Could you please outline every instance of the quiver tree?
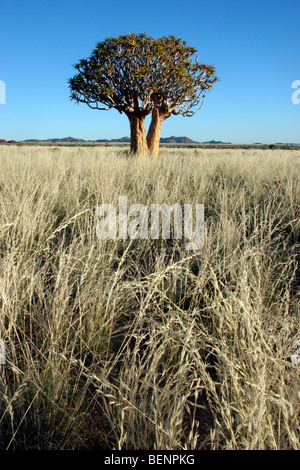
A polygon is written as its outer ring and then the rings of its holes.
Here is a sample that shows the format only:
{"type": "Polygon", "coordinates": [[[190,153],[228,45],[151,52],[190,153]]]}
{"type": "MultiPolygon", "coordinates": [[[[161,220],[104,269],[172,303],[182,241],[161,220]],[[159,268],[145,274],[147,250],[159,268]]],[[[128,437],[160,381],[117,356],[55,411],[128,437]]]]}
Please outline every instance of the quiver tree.
{"type": "Polygon", "coordinates": [[[79,72],[73,77],[69,79],[70,97],[77,102],[86,103],[91,109],[107,110],[114,108],[128,117],[130,123],[131,139],[131,151],[135,154],[150,154],[154,157],[158,156],[161,129],[164,120],[173,115],[193,116],[202,106],[206,91],[212,89],[213,85],[218,79],[215,74],[215,69],[212,65],[198,64],[198,57],[194,58],[197,51],[179,38],[173,36],[156,39],[149,37],[145,33],[137,35],[130,32],[130,34],[114,38],[107,38],[102,42],[98,43],[88,59],[83,59],[73,67],[79,72]],[[145,119],[150,113],[152,117],[147,136],[145,129],[145,119]]]}

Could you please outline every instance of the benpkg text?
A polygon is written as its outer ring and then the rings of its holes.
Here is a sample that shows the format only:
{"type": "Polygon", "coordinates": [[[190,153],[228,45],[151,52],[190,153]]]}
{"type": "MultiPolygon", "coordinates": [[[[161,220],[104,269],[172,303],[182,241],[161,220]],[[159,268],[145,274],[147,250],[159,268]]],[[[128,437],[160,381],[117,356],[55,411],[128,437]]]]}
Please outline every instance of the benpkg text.
{"type": "Polygon", "coordinates": [[[164,465],[168,464],[172,465],[177,464],[181,465],[194,464],[194,457],[193,455],[169,454],[150,454],[148,457],[148,462],[149,464],[164,465]]]}

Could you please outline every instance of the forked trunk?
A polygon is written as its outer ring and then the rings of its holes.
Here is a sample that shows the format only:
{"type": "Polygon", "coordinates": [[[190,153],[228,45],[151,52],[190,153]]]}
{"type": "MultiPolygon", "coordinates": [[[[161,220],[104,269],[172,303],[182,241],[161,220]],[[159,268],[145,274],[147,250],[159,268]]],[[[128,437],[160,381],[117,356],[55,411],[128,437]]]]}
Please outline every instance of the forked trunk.
{"type": "Polygon", "coordinates": [[[162,125],[164,121],[170,114],[160,112],[157,108],[152,113],[152,117],[147,136],[146,139],[145,122],[145,116],[137,113],[128,113],[127,115],[130,122],[131,140],[131,153],[132,153],[138,156],[149,155],[154,158],[158,158],[160,138],[161,133],[162,125]]]}
{"type": "Polygon", "coordinates": [[[155,109],[152,113],[152,117],[147,136],[147,140],[148,150],[149,154],[154,158],[158,158],[160,138],[161,133],[162,125],[167,115],[160,113],[158,109],[155,109]]]}
{"type": "Polygon", "coordinates": [[[128,114],[128,118],[130,122],[131,140],[131,152],[139,156],[146,155],[148,152],[145,127],[144,120],[145,122],[145,116],[140,116],[136,114],[128,114]]]}

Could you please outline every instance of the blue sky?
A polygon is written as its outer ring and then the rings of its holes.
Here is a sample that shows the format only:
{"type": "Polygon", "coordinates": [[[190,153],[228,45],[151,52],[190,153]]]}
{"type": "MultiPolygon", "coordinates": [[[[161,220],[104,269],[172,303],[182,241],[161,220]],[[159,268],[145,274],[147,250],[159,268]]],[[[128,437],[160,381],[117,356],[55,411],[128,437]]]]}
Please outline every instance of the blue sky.
{"type": "Polygon", "coordinates": [[[32,138],[42,139],[71,136],[86,139],[116,138],[130,135],[128,119],[114,110],[106,111],[92,110],[83,104],[77,105],[69,100],[67,79],[76,73],[72,65],[82,58],[87,58],[97,42],[104,40],[108,36],[144,32],[153,37],[172,35],[180,37],[198,50],[199,61],[213,64],[221,80],[207,96],[201,111],[192,117],[172,116],[163,124],[162,137],[177,136],[186,136],[197,141],[219,140],[237,143],[249,143],[300,142],[300,105],[292,104],[292,82],[300,79],[300,37],[299,32],[300,0],[179,0],[154,0],[150,2],[137,0],[0,0],[0,79],[6,84],[6,104],[0,104],[0,139],[22,140],[32,138]]]}

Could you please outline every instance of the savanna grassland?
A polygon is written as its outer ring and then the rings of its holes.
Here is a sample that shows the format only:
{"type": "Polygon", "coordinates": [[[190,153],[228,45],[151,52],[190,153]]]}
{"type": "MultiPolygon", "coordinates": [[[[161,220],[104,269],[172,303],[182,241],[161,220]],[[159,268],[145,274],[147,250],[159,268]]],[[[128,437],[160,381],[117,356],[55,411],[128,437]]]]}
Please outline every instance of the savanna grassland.
{"type": "Polygon", "coordinates": [[[300,151],[279,150],[161,149],[159,161],[129,158],[126,151],[112,148],[4,146],[0,147],[0,338],[5,346],[5,364],[0,364],[0,449],[236,449],[300,449],[299,421],[300,415],[300,356],[294,346],[300,339],[299,323],[300,151]],[[205,204],[205,243],[200,252],[186,251],[183,239],[101,240],[96,235],[96,207],[102,203],[118,204],[119,195],[128,196],[128,203],[205,204]]]}

